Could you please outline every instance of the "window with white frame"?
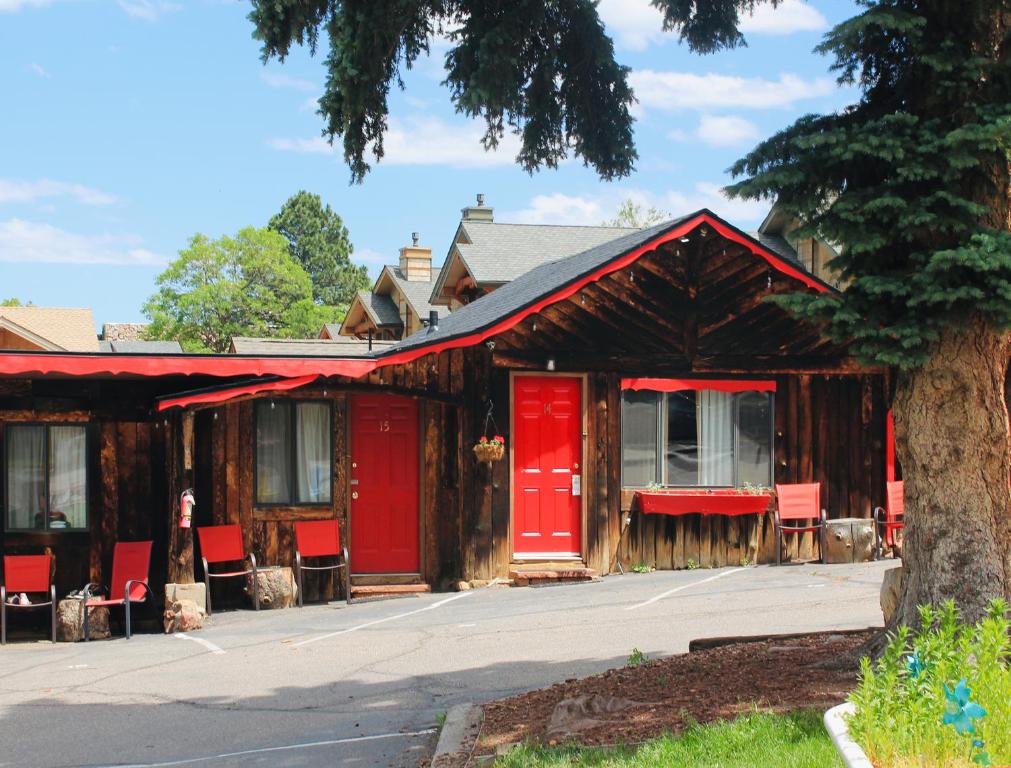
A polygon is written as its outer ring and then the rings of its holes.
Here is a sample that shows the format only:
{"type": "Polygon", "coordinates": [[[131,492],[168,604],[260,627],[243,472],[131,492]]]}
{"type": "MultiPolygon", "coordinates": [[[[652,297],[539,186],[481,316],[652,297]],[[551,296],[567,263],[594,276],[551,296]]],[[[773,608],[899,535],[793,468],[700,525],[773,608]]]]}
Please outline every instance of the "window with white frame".
{"type": "Polygon", "coordinates": [[[689,389],[666,392],[645,389],[635,390],[623,391],[621,416],[622,436],[622,483],[627,487],[667,486],[672,487],[717,487],[770,486],[772,482],[773,421],[773,393],[764,391],[722,391],[715,389],[689,389]]]}
{"type": "Polygon", "coordinates": [[[9,424],[5,427],[4,478],[7,530],[82,530],[88,528],[88,435],[86,426],[75,424],[9,424]]]}
{"type": "Polygon", "coordinates": [[[330,504],[332,495],[332,405],[327,401],[265,401],[255,404],[255,503],[261,506],[330,504]]]}

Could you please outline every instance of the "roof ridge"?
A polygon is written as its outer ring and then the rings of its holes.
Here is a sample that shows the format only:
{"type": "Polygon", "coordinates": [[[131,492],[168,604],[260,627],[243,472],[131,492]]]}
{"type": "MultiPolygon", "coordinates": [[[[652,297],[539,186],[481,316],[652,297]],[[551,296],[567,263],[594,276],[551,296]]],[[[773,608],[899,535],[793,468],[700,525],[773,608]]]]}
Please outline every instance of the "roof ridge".
{"type": "Polygon", "coordinates": [[[638,231],[649,227],[623,227],[604,224],[600,225],[580,224],[561,224],[539,223],[514,222],[498,221],[492,222],[482,221],[467,221],[462,223],[468,225],[472,224],[498,226],[504,225],[528,227],[547,227],[577,229],[606,229],[638,231]]]}

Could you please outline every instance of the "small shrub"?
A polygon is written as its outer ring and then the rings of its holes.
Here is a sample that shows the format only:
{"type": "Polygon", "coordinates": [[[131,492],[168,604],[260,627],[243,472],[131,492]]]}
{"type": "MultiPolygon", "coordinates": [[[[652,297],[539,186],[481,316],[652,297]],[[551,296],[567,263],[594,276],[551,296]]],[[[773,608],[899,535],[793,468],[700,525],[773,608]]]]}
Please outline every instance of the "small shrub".
{"type": "Polygon", "coordinates": [[[643,574],[647,574],[655,570],[652,566],[644,562],[641,562],[632,567],[632,571],[636,573],[643,574]]]}
{"type": "Polygon", "coordinates": [[[669,683],[668,678],[664,675],[658,675],[655,680],[656,684],[661,687],[667,687],[669,683]]]}
{"type": "Polygon", "coordinates": [[[695,560],[691,558],[687,560],[686,566],[688,570],[694,570],[699,568],[699,564],[695,560]]]}
{"type": "Polygon", "coordinates": [[[862,746],[874,764],[883,768],[911,765],[933,768],[942,766],[1011,765],[1011,627],[1007,602],[994,600],[987,615],[975,626],[963,624],[952,601],[938,610],[921,606],[921,625],[915,638],[907,627],[901,627],[891,639],[882,657],[875,663],[866,658],[861,661],[860,683],[850,698],[857,708],[849,723],[852,736],[862,746]]]}
{"type": "Polygon", "coordinates": [[[627,667],[634,667],[639,666],[648,662],[648,658],[639,648],[633,648],[633,649],[627,660],[627,667]]]}
{"type": "Polygon", "coordinates": [[[750,567],[752,564],[751,560],[747,557],[742,557],[740,560],[740,567],[750,567]]]}

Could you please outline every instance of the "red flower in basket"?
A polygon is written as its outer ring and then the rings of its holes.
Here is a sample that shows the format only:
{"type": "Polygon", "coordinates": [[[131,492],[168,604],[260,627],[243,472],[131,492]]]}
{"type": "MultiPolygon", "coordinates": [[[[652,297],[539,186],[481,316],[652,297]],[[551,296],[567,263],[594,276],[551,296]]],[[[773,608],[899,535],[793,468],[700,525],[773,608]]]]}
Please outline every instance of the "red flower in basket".
{"type": "Polygon", "coordinates": [[[488,442],[488,440],[486,436],[481,436],[478,442],[483,444],[488,442]]]}
{"type": "Polygon", "coordinates": [[[504,437],[500,435],[496,435],[492,438],[492,442],[504,445],[506,441],[504,437]]]}

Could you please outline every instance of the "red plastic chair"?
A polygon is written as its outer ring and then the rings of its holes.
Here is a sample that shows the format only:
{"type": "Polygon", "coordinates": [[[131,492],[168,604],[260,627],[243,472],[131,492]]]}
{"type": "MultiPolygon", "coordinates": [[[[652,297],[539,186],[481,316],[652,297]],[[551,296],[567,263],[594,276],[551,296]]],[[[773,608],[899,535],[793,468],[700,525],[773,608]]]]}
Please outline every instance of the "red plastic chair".
{"type": "Polygon", "coordinates": [[[241,527],[236,524],[231,525],[207,526],[197,528],[198,540],[200,545],[205,581],[207,616],[212,615],[212,604],[210,582],[210,578],[224,578],[252,576],[252,593],[255,610],[259,610],[256,557],[252,552],[246,553],[244,549],[241,527]],[[215,564],[235,562],[244,562],[247,557],[250,561],[251,567],[245,570],[214,573],[210,571],[209,564],[215,564]]]}
{"type": "Polygon", "coordinates": [[[131,639],[131,603],[144,603],[149,595],[153,601],[154,595],[148,583],[152,540],[133,542],[117,542],[114,547],[112,573],[108,589],[108,596],[104,599],[93,599],[92,595],[102,593],[103,587],[90,583],[84,587],[81,604],[83,635],[85,642],[89,641],[89,628],[88,613],[91,608],[104,607],[124,606],[125,614],[125,639],[131,639]]]}
{"type": "Polygon", "coordinates": [[[775,513],[776,564],[781,565],[783,538],[783,533],[797,533],[818,531],[820,554],[824,559],[824,539],[827,516],[820,503],[820,483],[808,483],[804,484],[776,484],[777,506],[775,513]],[[782,521],[808,521],[808,525],[784,525],[782,521]]]}
{"type": "Polygon", "coordinates": [[[346,603],[351,604],[348,549],[341,547],[338,520],[332,520],[295,522],[295,571],[298,593],[298,605],[303,608],[303,570],[314,571],[343,570],[346,603]],[[308,557],[315,558],[336,558],[337,562],[333,564],[309,566],[303,563],[303,559],[308,557]]]}
{"type": "Polygon", "coordinates": [[[875,533],[877,540],[877,557],[881,558],[883,554],[881,528],[884,528],[884,545],[893,550],[896,546],[894,531],[904,529],[904,481],[887,481],[886,486],[886,508],[877,507],[874,511],[875,524],[875,533]]]}
{"type": "Polygon", "coordinates": [[[0,644],[6,644],[6,613],[8,608],[17,609],[31,609],[49,606],[51,611],[51,640],[56,643],[56,608],[55,587],[51,581],[53,555],[35,555],[3,556],[4,565],[3,582],[0,588],[0,644]],[[28,605],[8,604],[8,593],[15,594],[24,593],[28,595],[41,593],[48,595],[49,601],[32,603],[28,605]]]}

